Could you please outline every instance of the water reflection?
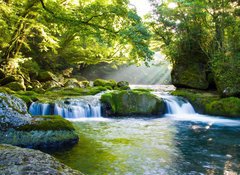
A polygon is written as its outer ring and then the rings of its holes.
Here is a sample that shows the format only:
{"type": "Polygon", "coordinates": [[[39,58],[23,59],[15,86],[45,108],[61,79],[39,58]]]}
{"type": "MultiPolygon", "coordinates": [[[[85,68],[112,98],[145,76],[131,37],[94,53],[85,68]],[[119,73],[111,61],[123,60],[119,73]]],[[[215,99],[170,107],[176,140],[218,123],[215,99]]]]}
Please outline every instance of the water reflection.
{"type": "Polygon", "coordinates": [[[63,162],[73,168],[78,169],[84,173],[91,175],[115,174],[118,175],[156,175],[203,174],[240,174],[240,141],[239,136],[240,126],[229,126],[222,124],[220,125],[213,122],[205,122],[186,120],[174,120],[173,117],[168,116],[158,119],[119,119],[100,121],[87,121],[74,123],[79,133],[80,141],[73,149],[52,153],[63,162]]]}

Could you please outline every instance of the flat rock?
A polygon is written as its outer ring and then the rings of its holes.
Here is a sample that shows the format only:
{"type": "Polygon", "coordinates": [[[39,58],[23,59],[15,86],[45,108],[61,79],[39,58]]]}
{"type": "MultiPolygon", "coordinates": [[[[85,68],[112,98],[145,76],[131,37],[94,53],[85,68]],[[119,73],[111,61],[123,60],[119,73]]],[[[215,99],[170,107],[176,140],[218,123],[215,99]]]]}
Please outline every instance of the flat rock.
{"type": "Polygon", "coordinates": [[[27,149],[4,144],[3,144],[1,145],[0,146],[0,174],[3,175],[57,175],[83,175],[81,172],[74,170],[67,166],[61,163],[53,157],[47,154],[37,150],[27,149]]]}

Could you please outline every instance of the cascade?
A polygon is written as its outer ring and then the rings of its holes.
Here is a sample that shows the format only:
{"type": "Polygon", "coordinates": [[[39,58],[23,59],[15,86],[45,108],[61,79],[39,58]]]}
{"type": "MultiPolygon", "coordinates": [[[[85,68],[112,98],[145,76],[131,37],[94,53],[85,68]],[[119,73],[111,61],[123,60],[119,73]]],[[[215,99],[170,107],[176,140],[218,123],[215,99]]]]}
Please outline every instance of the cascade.
{"type": "Polygon", "coordinates": [[[195,110],[194,109],[190,103],[186,100],[180,97],[173,96],[169,95],[165,95],[161,97],[163,98],[166,105],[167,110],[167,114],[196,114],[195,110]]]}
{"type": "Polygon", "coordinates": [[[54,104],[50,104],[35,102],[32,103],[29,109],[30,114],[35,115],[59,115],[65,118],[84,118],[101,117],[101,106],[99,98],[99,96],[83,96],[85,97],[78,98],[66,99],[57,101],[56,100],[54,104]]]}
{"type": "Polygon", "coordinates": [[[196,114],[195,110],[194,109],[190,103],[186,100],[180,97],[178,97],[166,94],[159,93],[155,92],[154,94],[160,97],[164,100],[166,106],[167,112],[166,114],[196,114]]]}

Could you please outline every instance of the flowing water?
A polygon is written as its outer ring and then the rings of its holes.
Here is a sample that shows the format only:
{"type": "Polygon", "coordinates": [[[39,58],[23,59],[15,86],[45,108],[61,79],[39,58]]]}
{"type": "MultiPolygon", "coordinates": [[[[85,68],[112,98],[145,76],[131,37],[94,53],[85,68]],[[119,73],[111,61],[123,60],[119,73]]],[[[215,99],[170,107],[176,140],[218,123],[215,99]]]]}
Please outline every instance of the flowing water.
{"type": "Polygon", "coordinates": [[[86,118],[101,117],[101,108],[100,99],[99,101],[100,95],[95,95],[97,96],[85,96],[77,98],[71,98],[62,100],[58,100],[53,103],[54,104],[47,103],[33,102],[30,106],[29,110],[30,114],[35,115],[59,115],[65,118],[72,118],[70,119],[79,118],[86,118]]]}
{"type": "Polygon", "coordinates": [[[100,118],[89,120],[74,120],[74,124],[78,132],[80,139],[79,143],[69,150],[61,150],[50,152],[57,158],[64,163],[75,169],[79,170],[86,174],[93,175],[188,175],[217,174],[235,175],[240,174],[240,120],[234,120],[197,114],[192,107],[186,100],[164,94],[157,94],[164,98],[168,112],[163,116],[156,118],[124,118],[112,119],[100,118]]]}

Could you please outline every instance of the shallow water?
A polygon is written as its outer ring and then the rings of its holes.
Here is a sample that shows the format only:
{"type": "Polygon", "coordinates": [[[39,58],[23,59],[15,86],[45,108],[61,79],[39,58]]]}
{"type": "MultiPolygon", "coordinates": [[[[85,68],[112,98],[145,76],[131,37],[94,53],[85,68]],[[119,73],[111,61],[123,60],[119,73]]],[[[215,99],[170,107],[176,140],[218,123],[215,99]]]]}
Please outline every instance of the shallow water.
{"type": "Polygon", "coordinates": [[[234,175],[240,173],[240,124],[239,120],[233,120],[218,118],[214,118],[201,115],[185,115],[183,116],[167,115],[161,118],[149,119],[103,119],[74,121],[74,124],[78,131],[80,138],[79,143],[71,149],[63,151],[59,151],[52,154],[66,164],[73,168],[81,171],[86,174],[93,175],[162,175],[180,175],[189,174],[193,175],[204,174],[229,174],[234,175]]]}

